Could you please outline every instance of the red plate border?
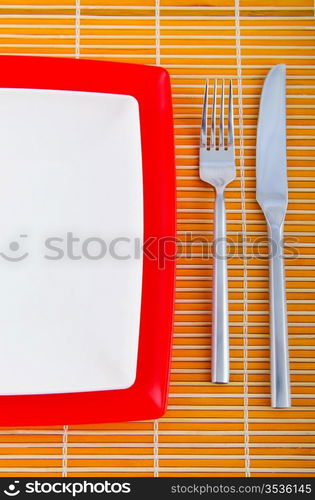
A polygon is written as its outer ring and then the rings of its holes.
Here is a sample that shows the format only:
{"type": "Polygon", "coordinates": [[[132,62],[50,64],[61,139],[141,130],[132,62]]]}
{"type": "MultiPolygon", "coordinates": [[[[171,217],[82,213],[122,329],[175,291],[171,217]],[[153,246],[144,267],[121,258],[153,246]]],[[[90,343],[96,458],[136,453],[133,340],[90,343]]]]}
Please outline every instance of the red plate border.
{"type": "Polygon", "coordinates": [[[172,106],[169,74],[162,68],[135,64],[90,60],[20,56],[0,56],[0,87],[5,88],[21,88],[71,90],[133,95],[139,103],[143,168],[144,200],[144,240],[152,242],[148,246],[148,255],[144,254],[140,330],[136,381],[130,388],[121,390],[20,396],[0,396],[0,426],[11,426],[77,424],[98,423],[152,419],[162,416],[166,409],[169,380],[174,302],[175,260],[174,255],[176,230],[175,213],[176,195],[172,106]],[[165,248],[170,258],[165,259],[165,248]]]}

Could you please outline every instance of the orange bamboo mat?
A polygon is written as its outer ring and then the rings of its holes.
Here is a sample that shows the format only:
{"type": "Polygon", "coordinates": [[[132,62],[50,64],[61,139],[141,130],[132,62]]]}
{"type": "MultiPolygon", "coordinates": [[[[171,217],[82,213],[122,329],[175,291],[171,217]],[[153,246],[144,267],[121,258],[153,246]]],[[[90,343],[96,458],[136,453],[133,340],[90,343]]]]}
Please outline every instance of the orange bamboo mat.
{"type": "Polygon", "coordinates": [[[171,74],[174,102],[178,188],[178,236],[183,243],[178,261],[175,330],[169,408],[166,416],[158,421],[107,425],[40,428],[0,429],[0,475],[81,476],[314,476],[315,432],[314,383],[315,373],[314,352],[315,346],[314,313],[315,295],[314,182],[315,32],[313,0],[144,0],[7,0],[0,0],[0,53],[92,58],[164,65],[171,74]],[[289,205],[285,228],[287,242],[286,275],[293,406],[291,410],[271,410],[269,394],[268,269],[266,257],[266,225],[255,199],[255,138],[259,98],[264,77],[271,66],[278,63],[287,63],[287,81],[289,205]],[[213,191],[198,179],[198,140],[204,79],[216,76],[232,78],[234,87],[237,149],[237,178],[228,188],[227,225],[233,254],[229,260],[229,282],[231,349],[231,382],[227,387],[210,384],[210,312],[211,260],[202,258],[198,237],[212,239],[213,191]]]}

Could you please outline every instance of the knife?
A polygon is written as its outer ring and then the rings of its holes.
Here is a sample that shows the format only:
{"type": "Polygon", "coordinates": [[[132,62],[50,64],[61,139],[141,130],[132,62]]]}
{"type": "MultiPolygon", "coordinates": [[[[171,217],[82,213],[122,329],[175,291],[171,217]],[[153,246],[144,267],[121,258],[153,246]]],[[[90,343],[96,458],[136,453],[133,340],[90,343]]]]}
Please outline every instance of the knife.
{"type": "Polygon", "coordinates": [[[284,64],[280,64],[273,67],[269,72],[265,80],[261,97],[257,133],[256,156],[256,198],[261,207],[266,219],[268,228],[269,254],[269,291],[270,313],[270,340],[271,362],[271,390],[272,408],[287,408],[291,406],[289,365],[287,331],[287,320],[284,265],[282,252],[283,244],[283,226],[287,207],[288,199],[286,153],[286,68],[284,64]]]}

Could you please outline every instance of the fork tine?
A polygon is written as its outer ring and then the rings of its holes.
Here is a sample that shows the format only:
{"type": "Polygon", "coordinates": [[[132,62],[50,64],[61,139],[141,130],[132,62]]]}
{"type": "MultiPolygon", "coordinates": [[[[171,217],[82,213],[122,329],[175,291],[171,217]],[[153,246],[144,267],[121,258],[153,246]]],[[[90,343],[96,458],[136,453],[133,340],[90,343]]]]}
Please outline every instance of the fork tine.
{"type": "Polygon", "coordinates": [[[214,80],[213,97],[212,111],[211,126],[211,133],[210,144],[210,148],[215,148],[216,140],[215,133],[216,135],[216,93],[217,81],[216,79],[214,80]]]}
{"type": "Polygon", "coordinates": [[[232,84],[232,80],[230,80],[229,89],[229,94],[228,115],[228,148],[232,147],[234,142],[234,134],[233,113],[233,97],[232,84]]]}
{"type": "Polygon", "coordinates": [[[221,100],[220,113],[219,135],[219,147],[220,149],[224,149],[224,80],[222,80],[221,100]]]}
{"type": "Polygon", "coordinates": [[[207,118],[208,98],[208,80],[206,80],[204,96],[203,108],[202,115],[202,120],[200,138],[200,147],[207,147],[207,118]]]}

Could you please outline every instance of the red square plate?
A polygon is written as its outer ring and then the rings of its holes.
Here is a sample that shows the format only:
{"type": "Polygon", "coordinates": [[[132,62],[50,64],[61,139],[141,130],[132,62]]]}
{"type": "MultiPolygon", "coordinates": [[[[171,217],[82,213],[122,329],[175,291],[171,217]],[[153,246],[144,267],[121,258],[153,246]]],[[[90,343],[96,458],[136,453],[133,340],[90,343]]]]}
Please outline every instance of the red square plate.
{"type": "Polygon", "coordinates": [[[0,396],[0,426],[75,424],[152,419],[162,416],[166,408],[169,377],[174,297],[175,252],[175,177],[172,111],[170,84],[168,73],[162,68],[129,64],[84,60],[7,56],[1,56],[0,60],[1,66],[0,87],[10,89],[42,89],[89,92],[132,96],[138,101],[139,109],[142,159],[144,249],[149,244],[148,251],[143,253],[142,291],[139,340],[135,382],[128,388],[124,389],[44,394],[10,395],[0,396]]]}

